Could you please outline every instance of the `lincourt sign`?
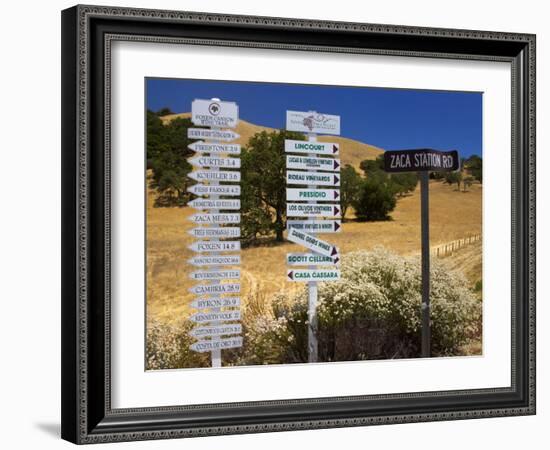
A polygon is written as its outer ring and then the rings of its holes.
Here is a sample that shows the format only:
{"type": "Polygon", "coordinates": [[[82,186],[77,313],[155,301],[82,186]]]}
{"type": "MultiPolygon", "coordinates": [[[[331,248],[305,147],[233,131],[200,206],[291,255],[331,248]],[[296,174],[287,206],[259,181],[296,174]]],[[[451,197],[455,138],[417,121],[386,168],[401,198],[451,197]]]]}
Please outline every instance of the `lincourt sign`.
{"type": "Polygon", "coordinates": [[[458,151],[454,150],[448,152],[429,149],[416,149],[414,150],[406,150],[386,151],[384,154],[384,164],[386,172],[404,172],[427,171],[456,171],[459,167],[458,151]]]}

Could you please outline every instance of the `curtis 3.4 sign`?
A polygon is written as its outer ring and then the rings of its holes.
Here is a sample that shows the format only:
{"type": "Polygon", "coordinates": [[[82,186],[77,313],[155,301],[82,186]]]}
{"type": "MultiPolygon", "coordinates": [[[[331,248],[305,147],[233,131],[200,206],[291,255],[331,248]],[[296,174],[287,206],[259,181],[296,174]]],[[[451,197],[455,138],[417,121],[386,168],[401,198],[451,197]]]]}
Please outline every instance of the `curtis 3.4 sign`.
{"type": "Polygon", "coordinates": [[[441,151],[429,149],[416,149],[414,150],[406,150],[386,151],[384,154],[384,167],[386,172],[405,172],[428,171],[456,171],[459,167],[458,151],[441,151]]]}

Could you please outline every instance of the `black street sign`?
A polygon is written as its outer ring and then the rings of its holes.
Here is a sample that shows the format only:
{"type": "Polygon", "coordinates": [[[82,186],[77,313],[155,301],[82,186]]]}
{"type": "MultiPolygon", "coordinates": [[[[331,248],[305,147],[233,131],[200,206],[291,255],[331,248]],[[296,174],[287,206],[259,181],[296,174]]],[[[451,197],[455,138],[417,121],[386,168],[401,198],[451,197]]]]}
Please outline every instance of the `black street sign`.
{"type": "Polygon", "coordinates": [[[386,151],[384,154],[384,168],[386,172],[409,172],[432,171],[455,171],[459,169],[459,159],[457,150],[449,151],[441,151],[429,149],[415,149],[413,150],[404,150],[386,151]]]}

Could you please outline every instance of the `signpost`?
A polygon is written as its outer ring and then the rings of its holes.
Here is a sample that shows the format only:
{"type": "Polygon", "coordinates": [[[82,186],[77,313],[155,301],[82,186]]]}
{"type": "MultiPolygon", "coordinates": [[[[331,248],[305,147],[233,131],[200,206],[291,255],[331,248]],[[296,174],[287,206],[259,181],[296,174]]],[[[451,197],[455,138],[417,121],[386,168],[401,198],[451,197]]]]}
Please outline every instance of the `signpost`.
{"type": "Polygon", "coordinates": [[[336,280],[341,277],[338,269],[333,268],[339,261],[338,251],[335,246],[318,238],[314,233],[337,233],[341,227],[341,222],[337,220],[315,220],[329,217],[336,218],[342,216],[339,202],[340,190],[334,188],[340,186],[340,160],[333,158],[339,154],[339,144],[317,142],[317,133],[340,135],[340,116],[312,112],[286,111],[286,130],[304,132],[308,135],[308,141],[285,140],[286,164],[286,179],[288,185],[302,185],[300,188],[287,188],[287,218],[296,217],[313,218],[309,220],[295,220],[287,219],[287,239],[305,247],[314,253],[287,253],[287,265],[292,266],[306,265],[307,269],[292,269],[287,272],[287,280],[294,281],[308,282],[308,362],[316,362],[318,358],[318,345],[317,341],[318,321],[317,316],[318,282],[336,280]],[[327,186],[331,189],[319,189],[320,186],[327,186]],[[318,203],[328,201],[334,203],[318,203]]]}
{"type": "Polygon", "coordinates": [[[188,137],[192,139],[201,139],[187,146],[197,154],[188,160],[194,167],[200,169],[189,173],[189,177],[198,182],[187,191],[200,197],[188,202],[188,206],[205,212],[190,215],[189,220],[199,225],[188,233],[199,239],[188,247],[197,254],[188,260],[191,265],[204,268],[190,273],[190,278],[207,284],[197,284],[188,290],[199,297],[190,304],[200,311],[189,318],[193,322],[206,325],[192,328],[190,335],[200,340],[190,346],[191,350],[199,352],[211,352],[211,367],[221,367],[221,349],[242,347],[242,337],[220,338],[223,336],[242,333],[242,325],[233,323],[228,324],[223,321],[236,321],[241,319],[240,310],[231,309],[240,307],[240,297],[232,296],[241,292],[240,282],[224,282],[239,280],[241,275],[240,270],[229,267],[239,265],[241,261],[240,254],[225,254],[221,252],[241,252],[240,240],[221,240],[241,237],[240,226],[221,226],[229,224],[239,224],[241,220],[240,212],[220,213],[220,210],[240,211],[241,203],[239,198],[241,191],[240,185],[219,183],[237,183],[241,181],[240,170],[241,162],[239,158],[232,156],[241,154],[240,144],[229,143],[240,136],[233,131],[221,129],[226,127],[235,128],[238,122],[238,107],[236,103],[213,98],[209,100],[197,99],[192,102],[191,120],[195,125],[211,127],[210,129],[192,128],[188,129],[188,137]]]}
{"type": "Polygon", "coordinates": [[[430,256],[429,233],[429,171],[455,171],[459,169],[460,163],[457,151],[441,151],[430,149],[414,149],[407,150],[385,151],[384,156],[384,167],[386,172],[395,173],[416,171],[420,180],[421,196],[421,260],[422,282],[422,302],[421,306],[422,320],[421,353],[422,357],[431,357],[430,297],[430,256]]]}

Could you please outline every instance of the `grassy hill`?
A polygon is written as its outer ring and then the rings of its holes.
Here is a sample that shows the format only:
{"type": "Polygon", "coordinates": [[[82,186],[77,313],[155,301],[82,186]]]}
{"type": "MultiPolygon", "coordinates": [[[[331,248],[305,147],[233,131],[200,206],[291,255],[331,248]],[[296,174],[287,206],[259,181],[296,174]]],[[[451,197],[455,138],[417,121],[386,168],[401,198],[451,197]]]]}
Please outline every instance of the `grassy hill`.
{"type": "MultiPolygon", "coordinates": [[[[340,158],[343,165],[350,164],[359,171],[359,165],[362,160],[369,159],[374,159],[384,151],[384,150],[374,146],[351,139],[337,136],[321,136],[318,141],[325,142],[332,142],[339,143],[342,148],[340,158]]],[[[234,142],[242,145],[246,145],[251,137],[255,134],[264,131],[270,132],[275,129],[266,127],[248,122],[240,119],[235,130],[241,137],[234,142]]],[[[178,114],[172,114],[161,117],[162,123],[167,123],[174,119],[179,117],[184,118],[188,118],[192,115],[189,113],[180,113],[178,114]]]]}

